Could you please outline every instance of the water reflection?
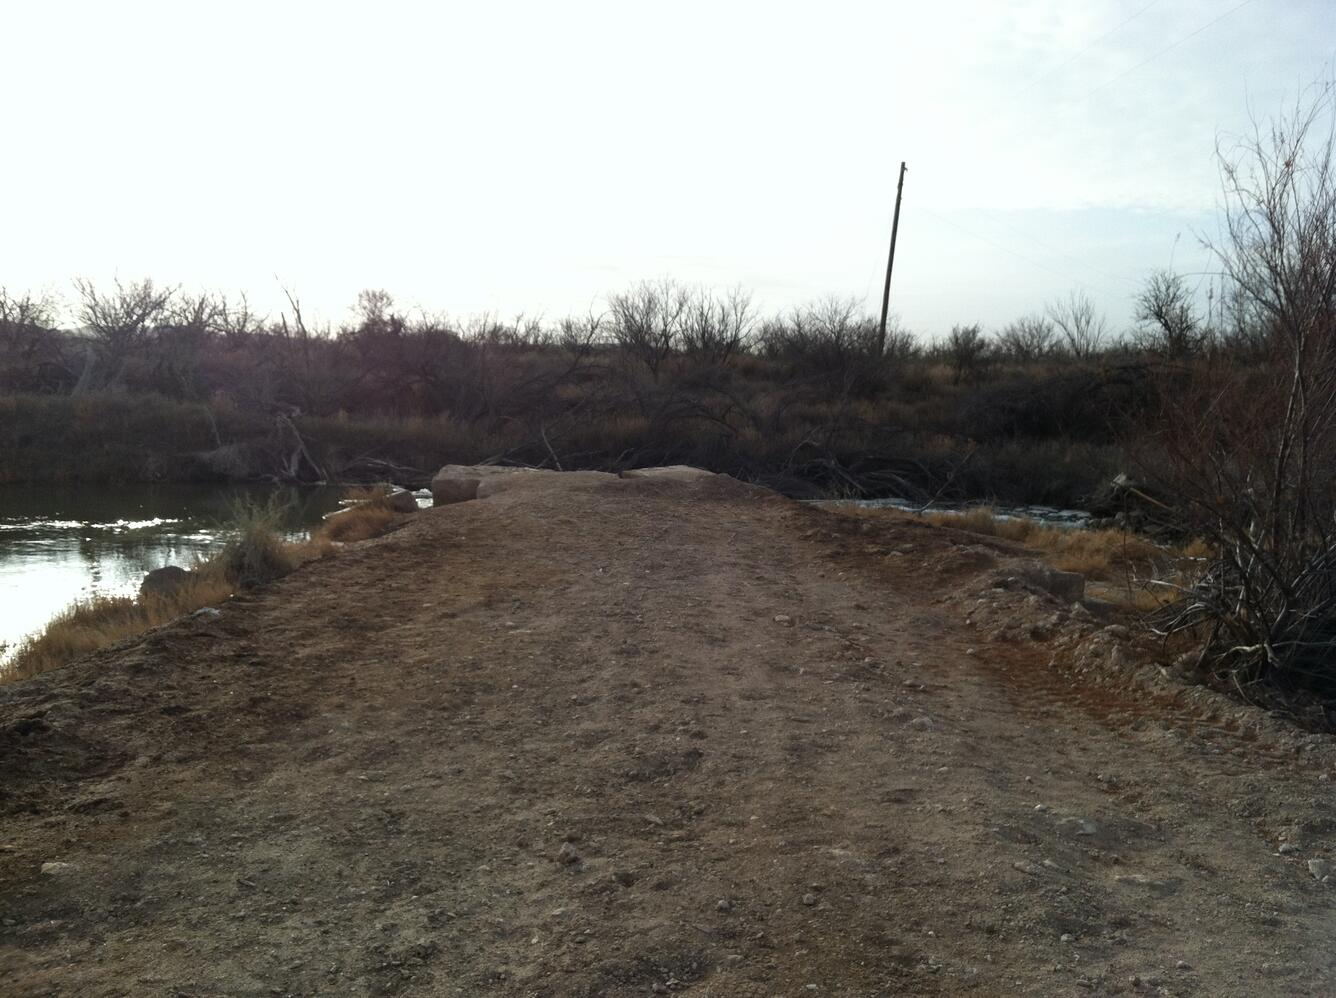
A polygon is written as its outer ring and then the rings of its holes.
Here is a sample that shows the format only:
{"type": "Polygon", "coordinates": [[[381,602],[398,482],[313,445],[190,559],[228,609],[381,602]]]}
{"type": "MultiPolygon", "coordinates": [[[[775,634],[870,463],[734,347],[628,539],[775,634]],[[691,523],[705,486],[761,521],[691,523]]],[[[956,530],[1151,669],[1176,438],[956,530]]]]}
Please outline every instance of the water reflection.
{"type": "Polygon", "coordinates": [[[221,544],[231,505],[243,497],[263,500],[276,494],[288,509],[286,529],[295,535],[303,532],[338,505],[338,490],[322,489],[144,485],[135,486],[0,486],[0,650],[40,627],[73,600],[94,595],[134,594],[145,572],[167,565],[189,566],[221,544]]]}

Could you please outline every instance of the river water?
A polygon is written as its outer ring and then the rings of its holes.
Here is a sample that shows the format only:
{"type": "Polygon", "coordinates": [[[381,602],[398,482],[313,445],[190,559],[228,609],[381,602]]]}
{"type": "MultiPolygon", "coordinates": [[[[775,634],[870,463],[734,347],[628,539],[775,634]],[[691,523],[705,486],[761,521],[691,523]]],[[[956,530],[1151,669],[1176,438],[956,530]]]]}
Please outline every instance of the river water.
{"type": "Polygon", "coordinates": [[[132,595],[147,571],[167,565],[186,567],[214,551],[224,541],[230,508],[240,497],[263,500],[275,495],[288,509],[286,529],[298,536],[339,505],[338,488],[289,489],[177,485],[85,486],[41,486],[0,486],[0,660],[22,637],[37,630],[74,600],[97,595],[132,595]]]}

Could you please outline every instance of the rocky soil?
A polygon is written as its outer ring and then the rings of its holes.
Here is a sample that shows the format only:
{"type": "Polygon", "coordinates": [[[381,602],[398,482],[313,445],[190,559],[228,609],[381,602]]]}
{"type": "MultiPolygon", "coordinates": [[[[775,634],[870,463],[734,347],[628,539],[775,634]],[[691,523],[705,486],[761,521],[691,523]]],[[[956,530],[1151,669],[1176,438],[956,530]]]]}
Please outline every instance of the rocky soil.
{"type": "Polygon", "coordinates": [[[7,995],[887,996],[904,994],[1317,995],[1336,993],[1334,755],[1329,741],[1176,682],[1121,622],[1052,597],[1018,548],[961,532],[807,507],[725,480],[621,480],[577,474],[532,476],[497,494],[415,515],[408,527],[308,566],[283,582],[36,680],[0,688],[0,991],[7,995]]]}

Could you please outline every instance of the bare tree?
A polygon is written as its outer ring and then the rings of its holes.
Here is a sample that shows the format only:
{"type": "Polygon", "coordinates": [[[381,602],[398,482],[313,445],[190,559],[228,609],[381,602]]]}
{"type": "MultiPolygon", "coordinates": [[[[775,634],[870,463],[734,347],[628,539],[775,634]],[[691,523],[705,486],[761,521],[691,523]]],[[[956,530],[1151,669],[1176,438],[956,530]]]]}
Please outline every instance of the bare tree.
{"type": "Polygon", "coordinates": [[[0,384],[15,390],[34,390],[42,380],[40,372],[44,365],[57,363],[59,354],[53,323],[56,310],[54,302],[46,295],[33,296],[30,292],[19,295],[0,287],[0,384]]]}
{"type": "Polygon", "coordinates": [[[88,279],[76,279],[74,283],[79,299],[78,313],[80,320],[93,336],[102,366],[104,383],[114,382],[123,375],[125,365],[132,355],[143,347],[168,304],[176,292],[174,288],[160,289],[149,279],[126,284],[116,279],[114,291],[103,293],[88,279]]]}
{"type": "Polygon", "coordinates": [[[1057,331],[1052,320],[1043,315],[1026,315],[1012,322],[997,335],[997,344],[999,351],[1011,359],[1020,362],[1029,362],[1043,358],[1053,353],[1058,346],[1057,331]]]}
{"type": "Polygon", "coordinates": [[[1181,375],[1172,388],[1160,440],[1168,461],[1162,477],[1191,529],[1207,537],[1217,553],[1203,579],[1165,614],[1167,629],[1207,627],[1215,663],[1238,681],[1267,678],[1329,689],[1336,678],[1336,393],[1336,159],[1332,156],[1336,109],[1330,88],[1220,155],[1226,209],[1224,235],[1213,247],[1224,271],[1245,306],[1270,327],[1268,357],[1255,371],[1221,363],[1189,383],[1181,375]]]}
{"type": "Polygon", "coordinates": [[[1138,338],[1143,349],[1173,360],[1182,360],[1198,352],[1204,341],[1203,323],[1196,310],[1191,289],[1183,277],[1169,270],[1158,270],[1150,275],[1145,286],[1137,295],[1135,301],[1135,319],[1143,325],[1138,338]]]}
{"type": "Polygon", "coordinates": [[[615,340],[628,354],[642,362],[657,382],[663,362],[679,347],[691,299],[690,291],[670,278],[655,282],[642,282],[626,292],[610,295],[609,305],[612,333],[615,340]]]}
{"type": "Polygon", "coordinates": [[[967,325],[956,325],[951,330],[946,343],[946,349],[953,371],[953,381],[956,383],[977,378],[982,372],[990,347],[979,323],[967,325]]]}
{"type": "Polygon", "coordinates": [[[748,340],[756,323],[750,294],[738,286],[722,294],[717,294],[705,288],[698,288],[690,293],[682,322],[681,337],[683,350],[713,363],[724,363],[748,340]]]}
{"type": "Polygon", "coordinates": [[[1077,359],[1091,359],[1102,349],[1107,335],[1106,319],[1098,312],[1094,303],[1084,291],[1073,290],[1066,300],[1056,300],[1047,306],[1046,315],[1062,335],[1067,351],[1077,359]]]}

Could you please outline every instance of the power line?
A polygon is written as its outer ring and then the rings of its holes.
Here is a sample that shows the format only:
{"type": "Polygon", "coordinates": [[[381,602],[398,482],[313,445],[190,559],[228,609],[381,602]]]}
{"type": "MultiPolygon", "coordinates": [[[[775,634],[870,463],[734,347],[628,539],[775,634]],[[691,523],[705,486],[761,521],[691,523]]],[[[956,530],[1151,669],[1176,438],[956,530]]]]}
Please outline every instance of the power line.
{"type": "Polygon", "coordinates": [[[921,206],[917,206],[916,209],[972,237],[990,245],[1033,266],[1075,283],[1084,288],[1089,288],[1090,282],[1071,273],[1057,270],[1043,263],[1016,251],[1008,246],[957,223],[946,217],[921,206]]]}
{"type": "Polygon", "coordinates": [[[1242,1],[1198,28],[1151,55],[1122,73],[1106,81],[1075,100],[1074,103],[1083,102],[1113,84],[1118,82],[1198,35],[1228,17],[1254,0],[1242,0],[1242,1]]]}
{"type": "Polygon", "coordinates": [[[974,208],[972,210],[999,225],[1028,240],[1037,246],[1081,268],[1089,268],[1091,272],[1107,280],[1135,283],[1133,278],[1115,274],[1100,267],[1093,267],[1064,251],[1051,246],[1023,229],[982,208],[974,208]]]}
{"type": "Polygon", "coordinates": [[[1159,0],[1152,0],[1134,13],[1120,22],[1116,26],[1094,40],[1060,64],[1048,70],[1041,73],[1014,94],[1011,99],[1021,96],[1043,80],[1073,63],[1151,8],[1159,0]]]}

